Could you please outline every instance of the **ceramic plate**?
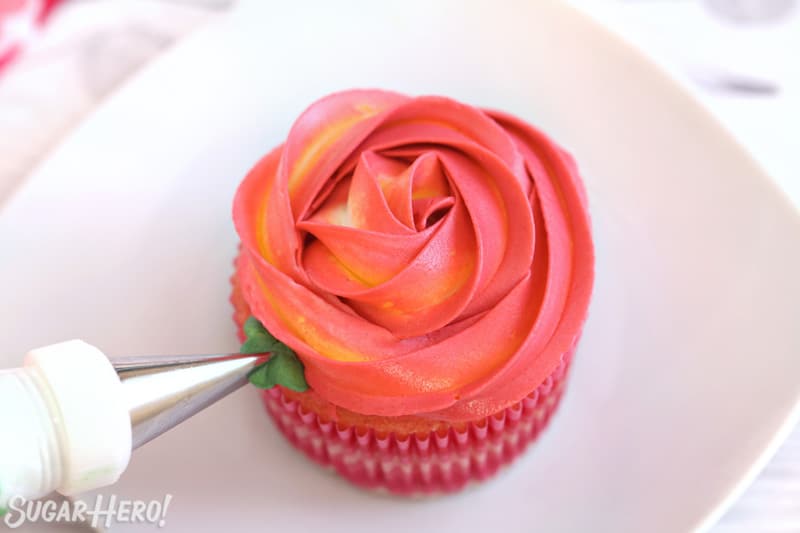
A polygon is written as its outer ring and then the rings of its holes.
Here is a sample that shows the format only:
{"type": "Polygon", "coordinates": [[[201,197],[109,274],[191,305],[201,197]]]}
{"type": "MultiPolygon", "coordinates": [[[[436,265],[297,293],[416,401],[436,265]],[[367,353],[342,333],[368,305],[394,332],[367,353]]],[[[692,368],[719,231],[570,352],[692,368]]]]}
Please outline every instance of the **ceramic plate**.
{"type": "Polygon", "coordinates": [[[597,240],[597,288],[565,403],[541,441],[513,467],[489,482],[452,497],[409,501],[362,492],[312,464],[286,444],[268,420],[253,389],[242,390],[136,452],[128,472],[110,491],[122,497],[151,499],[173,494],[166,522],[169,531],[415,531],[678,532],[711,523],[771,453],[797,413],[800,367],[800,219],[771,181],[701,107],[634,51],[578,12],[555,2],[540,1],[499,8],[487,2],[403,3],[403,9],[341,2],[295,7],[245,3],[226,22],[194,36],[148,68],[112,98],[57,149],[0,211],[0,281],[3,364],[16,364],[28,348],[79,336],[112,354],[225,352],[237,349],[228,296],[236,239],[230,216],[232,194],[243,175],[259,156],[284,139],[292,120],[309,103],[329,91],[357,86],[378,86],[416,94],[437,93],[516,113],[542,127],[574,153],[586,179],[597,240]]]}

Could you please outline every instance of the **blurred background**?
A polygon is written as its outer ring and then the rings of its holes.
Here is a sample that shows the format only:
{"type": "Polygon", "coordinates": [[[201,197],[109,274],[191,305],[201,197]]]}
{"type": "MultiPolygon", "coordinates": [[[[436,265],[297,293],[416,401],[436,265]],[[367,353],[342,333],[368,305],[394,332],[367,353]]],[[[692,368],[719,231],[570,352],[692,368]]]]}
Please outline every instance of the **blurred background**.
{"type": "MultiPolygon", "coordinates": [[[[0,206],[50,150],[118,87],[170,47],[216,21],[236,7],[236,0],[0,0],[0,206]]],[[[800,206],[800,8],[797,0],[571,0],[574,5],[606,25],[659,63],[668,73],[702,102],[773,176],[784,176],[780,183],[796,204],[800,206]]],[[[800,432],[797,428],[753,485],[714,528],[714,532],[800,532],[800,432]]]]}

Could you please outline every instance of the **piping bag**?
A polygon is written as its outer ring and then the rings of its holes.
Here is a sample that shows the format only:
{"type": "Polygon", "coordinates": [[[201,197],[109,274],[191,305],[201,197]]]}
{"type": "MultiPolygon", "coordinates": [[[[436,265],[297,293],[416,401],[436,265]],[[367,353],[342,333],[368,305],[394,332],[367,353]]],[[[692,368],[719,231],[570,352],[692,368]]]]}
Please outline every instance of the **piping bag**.
{"type": "Polygon", "coordinates": [[[73,340],[32,350],[24,358],[22,367],[0,371],[0,407],[3,413],[0,429],[0,509],[4,509],[12,497],[39,498],[56,491],[67,496],[109,485],[117,481],[128,465],[131,452],[247,383],[249,373],[270,354],[229,354],[108,358],[98,348],[79,340],[73,340]]]}

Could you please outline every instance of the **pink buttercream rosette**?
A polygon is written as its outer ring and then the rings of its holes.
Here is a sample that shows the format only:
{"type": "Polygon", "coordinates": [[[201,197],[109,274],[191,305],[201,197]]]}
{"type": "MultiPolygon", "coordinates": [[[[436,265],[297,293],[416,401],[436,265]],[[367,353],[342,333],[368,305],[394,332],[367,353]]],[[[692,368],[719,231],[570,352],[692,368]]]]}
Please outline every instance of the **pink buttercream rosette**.
{"type": "Polygon", "coordinates": [[[242,243],[233,280],[235,317],[240,327],[250,314],[299,356],[310,391],[299,393],[280,388],[264,393],[266,407],[289,440],[317,461],[330,466],[359,485],[385,488],[398,493],[450,491],[492,474],[535,439],[557,407],[570,362],[586,316],[593,280],[593,248],[585,193],[572,158],[545,134],[511,115],[483,110],[442,97],[410,97],[385,91],[356,90],[333,94],[314,103],[295,122],[285,143],[268,153],[248,174],[237,192],[233,218],[242,243]]]}

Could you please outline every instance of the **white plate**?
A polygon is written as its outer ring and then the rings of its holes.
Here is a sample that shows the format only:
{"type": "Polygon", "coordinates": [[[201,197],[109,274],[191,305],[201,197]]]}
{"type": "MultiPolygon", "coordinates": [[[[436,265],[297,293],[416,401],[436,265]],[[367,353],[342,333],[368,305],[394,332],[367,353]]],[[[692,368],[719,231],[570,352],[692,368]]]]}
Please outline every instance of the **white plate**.
{"type": "Polygon", "coordinates": [[[173,494],[166,522],[169,531],[417,531],[678,532],[709,523],[776,446],[798,409],[800,366],[800,219],[767,177],[702,109],[640,56],[574,10],[552,2],[522,2],[512,10],[460,2],[411,5],[384,11],[380,4],[323,3],[260,13],[255,3],[245,5],[225,24],[197,35],[148,68],[73,134],[3,208],[0,224],[0,281],[3,364],[17,363],[27,348],[73,337],[88,339],[112,354],[210,352],[236,349],[227,285],[236,244],[230,217],[232,192],[251,163],[285,136],[292,119],[313,99],[336,88],[381,86],[414,93],[439,93],[517,113],[543,127],[574,152],[584,172],[593,211],[598,253],[596,294],[564,407],[540,442],[514,466],[489,483],[456,496],[421,502],[381,497],[357,490],[305,460],[285,443],[265,417],[254,390],[241,391],[137,452],[127,474],[111,491],[122,497],[155,498],[173,494]]]}

